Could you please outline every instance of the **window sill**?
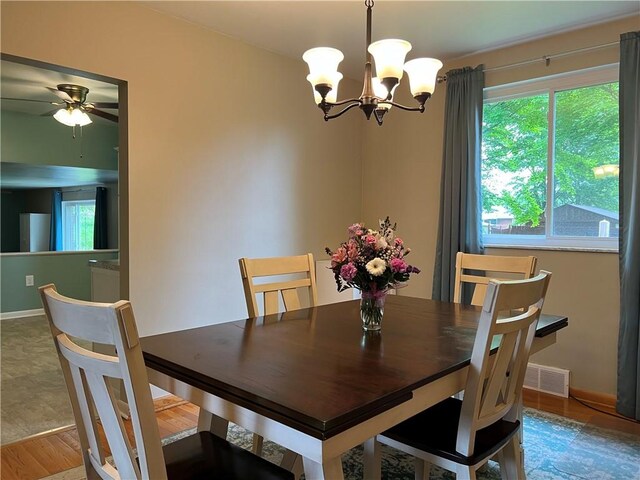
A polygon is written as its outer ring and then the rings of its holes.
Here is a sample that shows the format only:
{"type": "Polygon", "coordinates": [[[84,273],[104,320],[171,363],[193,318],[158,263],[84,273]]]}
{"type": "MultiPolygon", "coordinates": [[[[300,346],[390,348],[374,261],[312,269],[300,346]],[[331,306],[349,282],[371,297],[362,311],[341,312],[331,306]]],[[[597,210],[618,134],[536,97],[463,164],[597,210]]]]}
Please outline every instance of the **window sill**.
{"type": "Polygon", "coordinates": [[[596,253],[603,253],[618,254],[618,248],[589,247],[570,247],[562,246],[540,245],[529,245],[507,244],[491,244],[485,243],[484,248],[507,249],[530,250],[564,251],[596,253]]]}

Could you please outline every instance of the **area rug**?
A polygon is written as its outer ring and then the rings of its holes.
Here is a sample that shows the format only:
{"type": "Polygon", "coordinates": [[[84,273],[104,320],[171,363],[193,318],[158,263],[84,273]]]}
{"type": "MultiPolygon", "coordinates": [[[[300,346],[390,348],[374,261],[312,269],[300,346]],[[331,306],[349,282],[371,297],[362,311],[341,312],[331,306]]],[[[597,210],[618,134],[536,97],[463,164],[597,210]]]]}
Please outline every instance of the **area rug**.
{"type": "MultiPolygon", "coordinates": [[[[525,468],[528,480],[573,480],[577,479],[600,480],[640,480],[640,436],[604,429],[533,409],[525,409],[524,420],[525,468]]],[[[382,451],[382,478],[386,480],[414,480],[413,458],[384,445],[382,451]]],[[[343,456],[343,466],[346,480],[359,480],[363,478],[362,461],[363,447],[356,447],[343,456]]],[[[245,448],[251,447],[252,434],[235,425],[231,425],[228,439],[245,448]]],[[[84,480],[83,467],[78,467],[46,478],[46,480],[84,480]]],[[[277,463],[281,460],[283,451],[280,447],[266,440],[263,453],[267,459],[277,463]]],[[[478,480],[499,480],[500,476],[498,465],[490,462],[478,475],[478,480]]],[[[454,480],[456,475],[433,467],[430,480],[454,480]]],[[[164,439],[162,443],[169,443],[194,432],[190,430],[164,439]]]]}

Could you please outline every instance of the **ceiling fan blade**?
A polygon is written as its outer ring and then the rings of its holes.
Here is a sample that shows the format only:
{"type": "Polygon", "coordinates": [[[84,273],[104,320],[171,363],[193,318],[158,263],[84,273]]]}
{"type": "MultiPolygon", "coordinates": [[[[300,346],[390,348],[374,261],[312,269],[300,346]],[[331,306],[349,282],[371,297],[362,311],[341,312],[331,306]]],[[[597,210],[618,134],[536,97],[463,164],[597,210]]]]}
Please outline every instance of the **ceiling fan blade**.
{"type": "Polygon", "coordinates": [[[34,102],[43,103],[47,103],[51,104],[52,102],[47,101],[43,100],[27,99],[20,98],[6,97],[1,97],[0,99],[3,100],[21,101],[34,102]]]}
{"type": "Polygon", "coordinates": [[[52,93],[57,96],[64,101],[68,103],[75,103],[73,99],[65,92],[64,92],[52,87],[45,87],[52,93]]]}
{"type": "Polygon", "coordinates": [[[87,113],[92,114],[97,116],[117,123],[118,121],[118,116],[114,115],[110,113],[106,112],[94,108],[92,109],[87,109],[87,113]]]}
{"type": "Polygon", "coordinates": [[[116,109],[118,109],[118,103],[116,102],[91,102],[92,105],[97,108],[116,109]]]}

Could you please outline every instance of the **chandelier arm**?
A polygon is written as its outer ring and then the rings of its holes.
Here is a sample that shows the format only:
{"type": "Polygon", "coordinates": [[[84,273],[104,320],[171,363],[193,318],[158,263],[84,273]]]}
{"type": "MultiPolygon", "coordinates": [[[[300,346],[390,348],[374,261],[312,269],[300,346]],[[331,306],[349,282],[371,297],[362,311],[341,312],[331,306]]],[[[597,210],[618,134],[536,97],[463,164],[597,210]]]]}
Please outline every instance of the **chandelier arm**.
{"type": "Polygon", "coordinates": [[[338,106],[346,104],[352,102],[359,102],[359,99],[357,98],[353,98],[349,99],[333,103],[331,102],[325,102],[326,104],[332,107],[334,106],[338,106]]]}
{"type": "Polygon", "coordinates": [[[345,113],[349,110],[355,107],[360,106],[360,102],[356,100],[356,102],[349,105],[336,114],[332,115],[325,114],[324,118],[326,122],[327,121],[339,117],[345,113]]]}
{"type": "Polygon", "coordinates": [[[416,107],[409,107],[390,101],[383,101],[378,103],[380,104],[378,105],[382,105],[386,104],[394,106],[406,111],[413,111],[424,112],[425,108],[424,105],[423,105],[416,107]]]}

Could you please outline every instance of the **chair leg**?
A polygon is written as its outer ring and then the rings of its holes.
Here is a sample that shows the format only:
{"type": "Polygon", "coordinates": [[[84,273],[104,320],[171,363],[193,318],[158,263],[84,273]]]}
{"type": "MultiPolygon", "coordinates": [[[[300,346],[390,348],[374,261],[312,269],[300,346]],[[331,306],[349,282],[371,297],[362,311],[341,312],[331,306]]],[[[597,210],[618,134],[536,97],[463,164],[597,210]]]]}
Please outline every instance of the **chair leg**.
{"type": "Polygon", "coordinates": [[[430,478],[431,467],[431,463],[426,461],[419,458],[415,458],[414,462],[415,466],[415,480],[429,480],[430,478]]]}
{"type": "Polygon", "coordinates": [[[458,465],[456,472],[456,480],[476,480],[476,472],[473,468],[468,466],[458,465]]]}
{"type": "Polygon", "coordinates": [[[253,441],[252,452],[257,455],[260,456],[262,455],[263,443],[263,439],[264,438],[259,435],[254,433],[253,436],[253,441]]]}
{"type": "Polygon", "coordinates": [[[514,436],[503,449],[501,457],[502,461],[500,465],[502,479],[515,480],[525,480],[526,476],[522,462],[520,445],[518,436],[514,436]]]}

